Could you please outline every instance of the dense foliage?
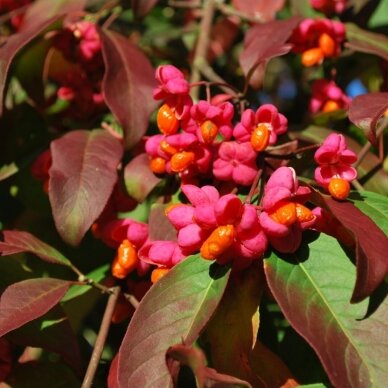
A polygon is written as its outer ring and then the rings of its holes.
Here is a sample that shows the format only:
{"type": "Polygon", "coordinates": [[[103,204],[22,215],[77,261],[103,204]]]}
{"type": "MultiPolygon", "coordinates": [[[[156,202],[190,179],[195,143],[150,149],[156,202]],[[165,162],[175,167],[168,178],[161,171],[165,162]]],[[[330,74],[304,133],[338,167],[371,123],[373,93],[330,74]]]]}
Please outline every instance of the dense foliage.
{"type": "Polygon", "coordinates": [[[0,382],[11,387],[101,386],[116,387],[299,387],[384,387],[388,379],[388,307],[386,302],[388,262],[388,159],[384,153],[388,123],[388,0],[369,0],[236,0],[226,1],[206,0],[168,1],[146,0],[1,0],[0,11],[0,382]]]}

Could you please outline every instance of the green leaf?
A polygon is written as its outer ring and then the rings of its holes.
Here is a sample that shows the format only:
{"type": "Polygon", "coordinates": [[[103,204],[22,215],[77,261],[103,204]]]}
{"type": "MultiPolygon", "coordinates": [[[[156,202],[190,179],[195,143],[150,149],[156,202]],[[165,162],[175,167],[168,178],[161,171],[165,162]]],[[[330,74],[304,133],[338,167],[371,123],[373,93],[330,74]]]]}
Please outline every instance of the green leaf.
{"type": "Polygon", "coordinates": [[[183,341],[187,346],[193,343],[215,310],[224,292],[230,273],[230,268],[201,259],[198,254],[188,258],[174,267],[171,271],[154,285],[142,300],[131,321],[119,352],[118,380],[121,387],[168,387],[171,380],[165,361],[165,355],[168,348],[173,345],[183,341]]]}
{"type": "Polygon", "coordinates": [[[346,37],[348,42],[344,45],[356,51],[377,55],[388,61],[388,39],[384,34],[379,34],[364,30],[360,28],[356,25],[352,23],[346,23],[346,37]]]}
{"type": "Polygon", "coordinates": [[[354,193],[348,198],[353,202],[355,206],[368,216],[383,230],[386,235],[388,235],[388,200],[386,196],[383,196],[376,193],[365,191],[360,192],[362,193],[354,193]]]}
{"type": "Polygon", "coordinates": [[[16,164],[14,162],[10,164],[6,164],[0,167],[0,181],[4,180],[13,175],[16,174],[19,170],[16,164]]]}
{"type": "Polygon", "coordinates": [[[305,338],[317,353],[334,386],[345,387],[345,386],[360,387],[384,386],[388,378],[388,305],[382,302],[381,296],[376,293],[369,299],[357,304],[348,304],[352,292],[355,275],[355,268],[335,239],[323,234],[309,245],[304,245],[294,254],[278,256],[274,251],[265,263],[265,271],[270,288],[286,317],[294,328],[305,338]]]}

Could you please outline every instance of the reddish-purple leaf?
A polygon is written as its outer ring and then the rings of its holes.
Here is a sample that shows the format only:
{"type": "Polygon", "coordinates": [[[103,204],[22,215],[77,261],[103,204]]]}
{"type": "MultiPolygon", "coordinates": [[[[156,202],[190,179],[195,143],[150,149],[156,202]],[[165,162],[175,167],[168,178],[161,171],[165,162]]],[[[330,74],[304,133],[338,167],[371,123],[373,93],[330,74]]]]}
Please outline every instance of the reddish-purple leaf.
{"type": "Polygon", "coordinates": [[[149,237],[151,241],[161,240],[170,241],[177,241],[177,232],[166,216],[165,211],[169,205],[159,204],[154,204],[151,209],[148,222],[149,226],[149,237]]]}
{"type": "Polygon", "coordinates": [[[49,278],[39,278],[35,279],[29,279],[13,284],[7,288],[3,293],[0,300],[0,337],[39,317],[47,312],[60,301],[72,283],[64,280],[49,278]]]}
{"type": "Polygon", "coordinates": [[[240,64],[245,75],[248,80],[253,76],[255,71],[259,66],[264,64],[272,58],[283,55],[289,52],[292,46],[290,44],[286,43],[293,31],[302,18],[296,16],[289,19],[280,21],[278,20],[256,25],[250,28],[246,34],[244,42],[244,48],[240,56],[240,64]]]}
{"type": "Polygon", "coordinates": [[[119,358],[118,375],[120,387],[166,387],[170,384],[171,380],[165,361],[165,355],[168,348],[173,345],[183,341],[189,346],[197,339],[199,334],[214,312],[221,298],[228,280],[230,272],[229,268],[202,259],[198,255],[189,257],[174,267],[149,290],[134,313],[119,351],[119,358]]]}
{"type": "Polygon", "coordinates": [[[117,179],[117,169],[123,153],[123,148],[119,141],[106,132],[101,130],[88,131],[84,130],[77,130],[69,133],[51,143],[52,165],[49,171],[50,178],[49,183],[49,195],[56,227],[63,240],[72,245],[78,245],[86,232],[101,213],[111,194],[117,179]]]}
{"type": "Polygon", "coordinates": [[[69,322],[68,318],[60,305],[56,305],[49,312],[42,316],[7,334],[7,338],[13,343],[20,346],[29,346],[41,348],[51,352],[54,352],[62,356],[65,362],[75,370],[78,374],[82,374],[83,363],[81,357],[77,338],[69,322]]]}
{"type": "Polygon", "coordinates": [[[101,30],[102,48],[103,56],[106,69],[102,86],[106,103],[124,129],[126,147],[130,148],[137,144],[146,131],[148,124],[150,115],[155,109],[157,105],[152,96],[152,91],[155,85],[154,71],[147,57],[132,43],[127,39],[113,31],[101,30]]]}
{"type": "Polygon", "coordinates": [[[335,200],[329,196],[315,192],[313,201],[317,204],[324,207],[354,236],[356,252],[357,278],[351,300],[352,304],[361,301],[370,295],[380,284],[388,273],[388,257],[387,253],[388,245],[388,239],[385,234],[375,223],[375,222],[361,211],[350,202],[340,202],[335,200]]]}
{"type": "Polygon", "coordinates": [[[353,50],[376,55],[388,60],[388,39],[385,35],[379,34],[361,29],[356,25],[352,23],[346,23],[346,31],[347,43],[346,41],[345,46],[353,50]]]}
{"type": "Polygon", "coordinates": [[[0,254],[3,256],[24,252],[29,252],[36,255],[47,262],[69,266],[71,266],[71,262],[56,249],[43,242],[28,232],[20,231],[11,231],[5,230],[0,232],[0,254]]]}
{"type": "Polygon", "coordinates": [[[375,145],[376,143],[376,125],[379,119],[388,108],[388,93],[378,92],[370,93],[358,96],[351,102],[349,110],[349,120],[365,131],[371,143],[375,145]]]}
{"type": "Polygon", "coordinates": [[[119,388],[118,377],[118,355],[117,353],[113,359],[112,359],[109,370],[108,380],[107,382],[108,388],[119,388]]]}
{"type": "Polygon", "coordinates": [[[48,0],[36,0],[28,7],[24,16],[23,21],[18,31],[24,32],[27,30],[35,28],[38,25],[55,16],[62,15],[66,15],[68,18],[72,14],[78,14],[77,16],[81,15],[87,1],[88,0],[54,0],[56,1],[48,0]]]}
{"type": "Polygon", "coordinates": [[[150,169],[149,164],[149,158],[147,154],[144,153],[137,156],[128,163],[124,169],[124,180],[127,192],[130,196],[134,198],[139,202],[143,202],[148,195],[156,186],[161,180],[160,178],[156,177],[150,169]]]}
{"type": "Polygon", "coordinates": [[[30,27],[21,32],[12,35],[0,43],[0,117],[3,112],[3,101],[6,82],[10,66],[16,55],[23,47],[39,35],[41,34],[56,21],[60,18],[56,16],[49,19],[46,18],[45,20],[30,27]]]}
{"type": "Polygon", "coordinates": [[[176,386],[178,379],[178,373],[180,368],[180,364],[182,364],[190,367],[195,376],[198,387],[210,387],[217,386],[217,384],[222,383],[234,386],[251,387],[251,386],[248,382],[229,375],[219,373],[214,369],[206,367],[206,359],[203,350],[182,344],[176,344],[169,348],[166,353],[166,362],[175,386],[176,386]]]}
{"type": "Polygon", "coordinates": [[[263,21],[269,21],[274,19],[276,15],[276,12],[280,11],[284,6],[285,0],[274,0],[270,1],[266,0],[232,0],[232,3],[235,8],[246,13],[247,14],[252,17],[256,17],[263,21]]]}
{"type": "Polygon", "coordinates": [[[136,18],[142,18],[146,16],[152,9],[157,4],[158,0],[131,0],[132,9],[134,14],[136,18]]]}
{"type": "Polygon", "coordinates": [[[349,304],[355,276],[355,268],[335,238],[320,233],[317,239],[301,247],[298,251],[292,254],[276,254],[274,251],[264,265],[267,280],[272,293],[290,324],[303,336],[316,352],[320,359],[334,387],[349,387],[360,388],[385,386],[388,378],[388,304],[383,301],[385,295],[374,295],[368,300],[355,304],[349,304]]]}

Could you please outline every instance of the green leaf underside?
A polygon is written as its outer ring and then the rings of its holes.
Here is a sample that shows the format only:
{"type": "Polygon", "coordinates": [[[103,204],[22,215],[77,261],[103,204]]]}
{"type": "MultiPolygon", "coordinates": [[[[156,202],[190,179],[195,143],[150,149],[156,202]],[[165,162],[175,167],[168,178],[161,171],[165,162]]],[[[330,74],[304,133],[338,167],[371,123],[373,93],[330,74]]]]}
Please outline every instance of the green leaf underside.
{"type": "Polygon", "coordinates": [[[371,218],[387,236],[388,234],[388,201],[387,197],[372,192],[364,191],[361,194],[363,200],[357,200],[358,194],[354,195],[349,198],[353,202],[356,207],[371,218]]]}
{"type": "Polygon", "coordinates": [[[188,258],[176,266],[164,277],[155,284],[146,295],[134,315],[129,326],[119,352],[119,386],[124,387],[166,387],[171,385],[171,379],[165,361],[165,355],[168,348],[173,345],[185,341],[185,344],[192,344],[216,308],[224,292],[230,274],[229,267],[222,267],[214,263],[200,259],[199,254],[188,258]]]}
{"type": "Polygon", "coordinates": [[[316,351],[334,386],[369,387],[383,387],[388,379],[388,311],[387,304],[382,303],[365,319],[368,309],[368,300],[355,304],[349,304],[355,276],[355,268],[335,239],[321,233],[319,238],[307,246],[302,246],[295,254],[278,256],[273,252],[265,264],[265,272],[271,289],[283,312],[292,325],[310,344],[316,351]]]}

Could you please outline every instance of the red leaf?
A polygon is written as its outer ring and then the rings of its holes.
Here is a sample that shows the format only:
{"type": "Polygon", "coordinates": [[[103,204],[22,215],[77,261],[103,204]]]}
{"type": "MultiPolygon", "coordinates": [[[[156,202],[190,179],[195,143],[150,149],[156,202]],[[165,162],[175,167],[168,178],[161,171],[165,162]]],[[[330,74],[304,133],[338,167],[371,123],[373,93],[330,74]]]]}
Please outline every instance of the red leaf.
{"type": "Polygon", "coordinates": [[[274,0],[270,1],[266,0],[232,0],[233,6],[237,9],[244,12],[253,17],[257,17],[264,21],[269,21],[274,19],[276,15],[276,12],[280,11],[284,6],[285,0],[274,0]]]}
{"type": "Polygon", "coordinates": [[[349,120],[366,132],[369,139],[372,144],[376,145],[376,125],[379,119],[388,108],[388,93],[378,92],[374,93],[370,93],[358,96],[351,102],[349,110],[349,120]]]}
{"type": "Polygon", "coordinates": [[[81,357],[77,338],[69,322],[69,320],[62,308],[58,304],[47,313],[41,317],[30,322],[8,334],[7,338],[13,343],[20,346],[28,346],[42,348],[50,352],[54,352],[62,356],[65,362],[75,370],[78,374],[82,373],[83,363],[81,357]]]}
{"type": "Polygon", "coordinates": [[[329,196],[315,192],[313,201],[329,210],[333,215],[355,238],[356,254],[357,276],[356,282],[351,299],[352,303],[360,302],[371,294],[380,284],[388,273],[388,258],[387,253],[388,239],[384,233],[373,221],[350,202],[340,202],[333,199],[329,196]]]}
{"type": "Polygon", "coordinates": [[[134,45],[128,40],[122,36],[114,32],[101,29],[102,49],[106,69],[102,86],[106,103],[124,129],[126,147],[130,148],[137,144],[146,131],[150,115],[158,104],[153,100],[152,91],[155,85],[154,75],[154,71],[149,61],[143,53],[134,45]]]}
{"type": "Polygon", "coordinates": [[[158,0],[131,0],[133,12],[136,18],[142,18],[146,16],[158,2],[158,0]]]}
{"type": "Polygon", "coordinates": [[[278,21],[278,20],[256,25],[249,29],[245,37],[244,44],[244,48],[240,56],[240,64],[245,75],[248,80],[252,77],[255,71],[259,66],[265,63],[272,58],[283,55],[289,52],[292,46],[286,43],[293,31],[302,18],[296,16],[289,19],[278,21]]]}
{"type": "Polygon", "coordinates": [[[29,252],[34,254],[41,258],[41,259],[51,263],[71,266],[71,262],[56,249],[43,242],[34,236],[27,232],[19,231],[11,231],[5,230],[0,233],[2,239],[0,242],[0,253],[4,256],[24,252],[29,252]]]}
{"type": "Polygon", "coordinates": [[[73,13],[78,13],[80,16],[86,4],[87,0],[36,0],[28,8],[24,16],[23,21],[19,29],[20,32],[24,32],[29,29],[33,28],[39,24],[44,22],[48,19],[60,15],[67,15],[67,17],[73,13]]]}
{"type": "Polygon", "coordinates": [[[152,206],[149,216],[149,222],[148,220],[149,228],[149,237],[151,241],[161,240],[168,241],[177,241],[177,232],[168,219],[165,214],[165,209],[170,205],[156,204],[152,206]]]}
{"type": "Polygon", "coordinates": [[[0,337],[11,331],[16,329],[25,324],[41,316],[47,312],[58,303],[67,291],[72,282],[58,279],[46,278],[40,278],[36,279],[30,279],[15,283],[8,287],[2,294],[0,302],[0,337]]]}
{"type": "Polygon", "coordinates": [[[77,130],[69,133],[51,143],[52,165],[49,171],[50,178],[49,183],[49,195],[56,227],[63,240],[72,245],[78,245],[86,232],[101,213],[111,194],[117,179],[117,168],[123,153],[122,144],[105,131],[99,130],[88,131],[84,130],[77,130]]]}
{"type": "Polygon", "coordinates": [[[118,377],[118,355],[117,353],[113,359],[112,359],[109,371],[108,380],[107,382],[108,388],[119,388],[118,377]]]}
{"type": "Polygon", "coordinates": [[[126,189],[129,195],[134,198],[139,202],[143,202],[148,195],[156,186],[161,180],[160,178],[156,177],[150,169],[149,164],[149,158],[147,154],[144,153],[137,156],[128,163],[124,169],[124,178],[126,189]]]}
{"type": "Polygon", "coordinates": [[[49,19],[46,19],[40,23],[36,23],[32,26],[27,28],[21,32],[12,35],[4,41],[0,43],[0,117],[3,112],[3,101],[6,82],[10,66],[16,55],[21,49],[39,35],[43,33],[47,28],[60,18],[60,16],[56,16],[49,19]]]}

